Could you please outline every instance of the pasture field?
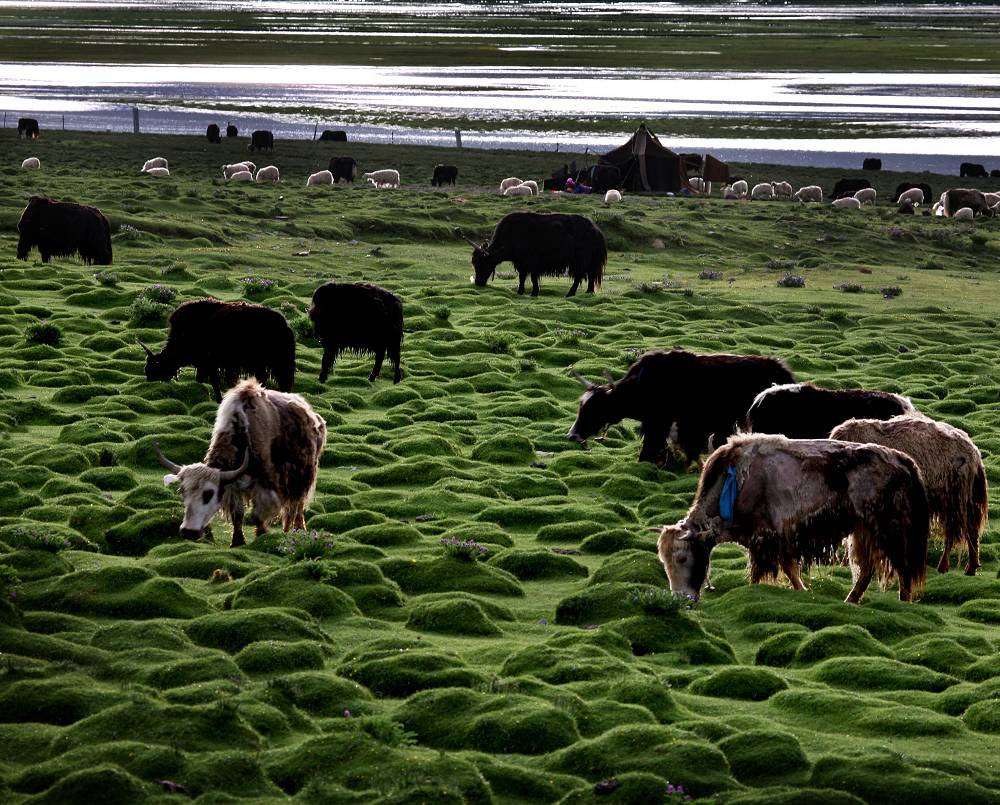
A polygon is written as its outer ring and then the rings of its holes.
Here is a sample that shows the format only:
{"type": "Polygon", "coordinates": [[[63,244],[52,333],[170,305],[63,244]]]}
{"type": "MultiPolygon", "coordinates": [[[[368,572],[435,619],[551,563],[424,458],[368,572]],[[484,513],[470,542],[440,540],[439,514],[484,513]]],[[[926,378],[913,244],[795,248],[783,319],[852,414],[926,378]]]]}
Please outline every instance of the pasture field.
{"type": "MultiPolygon", "coordinates": [[[[1000,801],[1000,531],[987,527],[978,576],[930,573],[922,600],[907,606],[873,587],[860,607],[841,603],[851,585],[847,567],[813,567],[806,592],[746,584],[744,551],[724,545],[715,552],[714,590],[690,611],[673,604],[649,528],[682,517],[698,483],[694,467],[639,465],[636,422],[616,426],[588,452],[566,440],[581,389],[571,373],[620,375],[644,349],[676,347],[780,356],[805,380],[906,393],[922,411],[967,430],[983,452],[992,486],[1000,484],[998,224],[896,215],[893,206],[839,213],[826,205],[629,196],[609,209],[595,196],[500,199],[494,187],[512,172],[538,181],[556,166],[553,155],[345,145],[363,170],[398,167],[402,190],[303,186],[336,150],[322,143],[284,142],[254,161],[282,168],[280,185],[224,185],[218,165],[244,158],[243,142],[210,146],[201,138],[48,133],[36,143],[6,141],[7,165],[37,154],[42,171],[0,171],[0,798],[16,803],[201,801],[385,803],[713,802],[723,804],[990,803],[1000,801]],[[201,459],[217,407],[190,368],[172,383],[146,383],[137,338],[157,347],[170,306],[205,295],[256,300],[283,311],[299,336],[296,386],[330,426],[317,491],[295,554],[278,530],[229,551],[230,529],[220,522],[200,543],[179,541],[180,495],[163,487],[153,441],[178,463],[201,459]],[[485,290],[470,285],[470,247],[457,236],[485,237],[503,214],[516,208],[592,215],[608,237],[610,258],[601,292],[565,300],[566,278],[543,278],[540,298],[516,297],[509,263],[485,290]],[[403,382],[366,381],[371,359],[345,356],[323,386],[317,382],[321,354],[304,314],[314,287],[333,278],[376,282],[404,299],[403,382]],[[32,192],[97,205],[114,231],[114,266],[87,266],[72,258],[15,260],[16,220],[32,192]],[[452,160],[461,168],[458,188],[431,189],[431,167],[452,160]],[[167,155],[174,176],[158,181],[137,174],[143,160],[167,155]],[[440,543],[451,538],[485,547],[478,561],[440,543]],[[804,287],[778,287],[785,274],[804,277],[804,287]]],[[[831,186],[841,172],[746,165],[749,177],[831,186]]],[[[937,194],[958,178],[871,174],[885,198],[903,177],[930,183],[937,194]]]]}

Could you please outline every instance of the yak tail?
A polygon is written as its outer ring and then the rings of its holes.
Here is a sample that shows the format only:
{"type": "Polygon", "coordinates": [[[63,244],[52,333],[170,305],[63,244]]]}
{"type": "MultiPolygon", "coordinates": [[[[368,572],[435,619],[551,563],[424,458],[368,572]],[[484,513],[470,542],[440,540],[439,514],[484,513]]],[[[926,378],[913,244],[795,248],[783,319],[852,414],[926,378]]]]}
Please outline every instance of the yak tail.
{"type": "Polygon", "coordinates": [[[588,277],[592,276],[594,280],[594,285],[596,289],[602,287],[603,278],[608,256],[608,252],[606,239],[602,231],[595,226],[595,229],[598,236],[591,258],[591,264],[588,273],[588,277]]]}
{"type": "Polygon", "coordinates": [[[973,483],[972,494],[972,505],[970,509],[967,535],[969,539],[977,538],[988,522],[988,486],[984,466],[980,461],[973,483]]]}
{"type": "Polygon", "coordinates": [[[897,556],[892,563],[899,579],[900,591],[909,590],[912,597],[918,595],[923,589],[926,577],[927,553],[930,531],[930,515],[929,506],[922,477],[915,464],[911,464],[908,481],[903,488],[897,490],[896,502],[898,532],[901,543],[897,556]]]}

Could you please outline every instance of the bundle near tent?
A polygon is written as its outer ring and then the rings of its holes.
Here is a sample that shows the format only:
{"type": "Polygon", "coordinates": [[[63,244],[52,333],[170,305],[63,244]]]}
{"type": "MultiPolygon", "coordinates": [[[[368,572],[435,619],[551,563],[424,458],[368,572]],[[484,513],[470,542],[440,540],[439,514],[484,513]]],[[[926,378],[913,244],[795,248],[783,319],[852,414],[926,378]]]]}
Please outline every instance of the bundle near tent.
{"type": "Polygon", "coordinates": [[[712,182],[720,184],[726,184],[730,182],[730,174],[728,164],[707,153],[704,158],[702,178],[707,182],[712,182]]]}
{"type": "Polygon", "coordinates": [[[643,122],[638,128],[628,142],[600,157],[599,164],[616,166],[621,172],[621,189],[632,191],[678,192],[684,188],[689,188],[683,159],[677,154],[663,146],[655,135],[649,131],[643,122]]]}

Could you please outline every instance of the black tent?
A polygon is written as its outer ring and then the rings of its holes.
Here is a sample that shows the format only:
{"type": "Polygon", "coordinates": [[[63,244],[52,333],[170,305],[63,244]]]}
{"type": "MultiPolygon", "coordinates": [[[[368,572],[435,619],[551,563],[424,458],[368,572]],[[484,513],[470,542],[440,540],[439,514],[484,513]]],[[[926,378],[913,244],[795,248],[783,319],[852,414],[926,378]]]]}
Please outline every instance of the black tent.
{"type": "Polygon", "coordinates": [[[682,157],[661,145],[655,134],[649,131],[643,122],[637,129],[629,141],[599,158],[599,164],[616,166],[619,170],[622,178],[622,189],[632,191],[643,191],[676,192],[688,187],[686,172],[682,157]]]}

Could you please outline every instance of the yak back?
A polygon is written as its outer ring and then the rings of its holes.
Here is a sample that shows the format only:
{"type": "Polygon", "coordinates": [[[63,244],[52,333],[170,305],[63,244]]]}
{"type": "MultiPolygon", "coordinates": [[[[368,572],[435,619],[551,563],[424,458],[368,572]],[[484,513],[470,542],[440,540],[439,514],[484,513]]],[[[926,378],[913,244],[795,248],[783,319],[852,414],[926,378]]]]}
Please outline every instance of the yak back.
{"type": "Polygon", "coordinates": [[[499,221],[486,248],[490,263],[495,265],[505,261],[518,262],[529,259],[543,266],[542,275],[562,275],[576,251],[588,254],[590,265],[599,266],[597,286],[607,259],[607,247],[604,235],[592,220],[582,215],[559,213],[514,212],[506,215],[499,221]]]}
{"type": "Polygon", "coordinates": [[[314,324],[316,334],[325,345],[362,353],[378,353],[388,345],[401,343],[403,332],[403,305],[399,297],[384,288],[365,282],[349,283],[327,282],[314,291],[308,315],[314,324]]]}
{"type": "Polygon", "coordinates": [[[946,216],[950,216],[963,207],[968,207],[973,210],[974,215],[992,215],[992,211],[987,203],[984,193],[975,189],[957,188],[946,191],[944,195],[944,210],[946,216]]]}
{"type": "Polygon", "coordinates": [[[38,246],[41,252],[51,255],[69,255],[77,252],[86,263],[95,263],[99,265],[110,265],[112,261],[112,251],[110,225],[103,213],[95,207],[71,202],[63,202],[41,196],[32,196],[22,213],[17,225],[20,236],[17,252],[18,259],[25,259],[33,246],[38,246]]]}

